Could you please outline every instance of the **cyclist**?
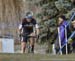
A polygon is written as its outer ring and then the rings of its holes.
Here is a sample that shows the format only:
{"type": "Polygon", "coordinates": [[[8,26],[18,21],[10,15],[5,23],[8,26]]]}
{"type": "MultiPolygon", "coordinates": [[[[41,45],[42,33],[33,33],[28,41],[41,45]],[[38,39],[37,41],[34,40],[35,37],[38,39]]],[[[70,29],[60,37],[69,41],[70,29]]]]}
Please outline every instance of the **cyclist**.
{"type": "Polygon", "coordinates": [[[30,44],[29,49],[30,47],[30,52],[33,53],[34,53],[34,38],[32,38],[39,34],[39,29],[37,28],[39,28],[37,23],[35,19],[34,19],[32,14],[28,13],[30,14],[27,13],[26,17],[22,20],[22,24],[20,25],[19,29],[21,32],[21,36],[22,34],[21,39],[21,47],[22,53],[24,53],[26,49],[26,45],[29,38],[30,43],[28,44],[30,44]],[[36,34],[35,35],[35,33],[36,33],[36,34]],[[30,36],[32,37],[29,37],[30,36]]]}

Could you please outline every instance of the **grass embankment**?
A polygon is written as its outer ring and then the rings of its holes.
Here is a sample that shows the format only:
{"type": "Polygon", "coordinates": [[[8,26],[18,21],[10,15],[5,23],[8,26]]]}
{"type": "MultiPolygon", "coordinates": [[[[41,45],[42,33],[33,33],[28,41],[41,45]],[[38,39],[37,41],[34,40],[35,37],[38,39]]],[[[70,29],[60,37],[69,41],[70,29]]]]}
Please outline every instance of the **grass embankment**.
{"type": "Polygon", "coordinates": [[[59,55],[55,55],[45,54],[0,54],[0,61],[75,61],[75,54],[65,55],[61,55],[63,56],[59,55]]]}

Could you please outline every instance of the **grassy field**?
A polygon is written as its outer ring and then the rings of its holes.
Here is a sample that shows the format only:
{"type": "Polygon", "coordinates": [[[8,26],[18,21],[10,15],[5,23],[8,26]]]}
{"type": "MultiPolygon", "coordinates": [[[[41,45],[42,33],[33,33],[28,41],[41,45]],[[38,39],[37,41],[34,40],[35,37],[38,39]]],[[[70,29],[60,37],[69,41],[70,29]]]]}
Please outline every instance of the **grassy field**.
{"type": "Polygon", "coordinates": [[[59,55],[55,55],[45,54],[0,54],[0,61],[75,61],[75,54],[65,55],[61,55],[63,56],[59,55]]]}

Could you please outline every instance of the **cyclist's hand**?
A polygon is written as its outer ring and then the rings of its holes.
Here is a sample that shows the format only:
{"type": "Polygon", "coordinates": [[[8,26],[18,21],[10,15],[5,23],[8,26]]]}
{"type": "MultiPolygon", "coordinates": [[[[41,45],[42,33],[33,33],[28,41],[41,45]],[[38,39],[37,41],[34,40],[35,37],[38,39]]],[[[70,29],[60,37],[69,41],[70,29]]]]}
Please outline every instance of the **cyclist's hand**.
{"type": "Polygon", "coordinates": [[[34,32],[29,35],[31,36],[36,36],[34,32]]]}

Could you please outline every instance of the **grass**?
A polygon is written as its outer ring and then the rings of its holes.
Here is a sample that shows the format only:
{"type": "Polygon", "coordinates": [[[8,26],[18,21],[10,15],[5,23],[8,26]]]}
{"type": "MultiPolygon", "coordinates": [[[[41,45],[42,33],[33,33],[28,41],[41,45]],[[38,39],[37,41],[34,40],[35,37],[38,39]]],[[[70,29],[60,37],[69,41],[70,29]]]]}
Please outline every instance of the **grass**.
{"type": "Polygon", "coordinates": [[[63,56],[59,55],[55,55],[45,54],[0,54],[0,61],[75,61],[75,54],[65,55],[61,55],[63,56]]]}

